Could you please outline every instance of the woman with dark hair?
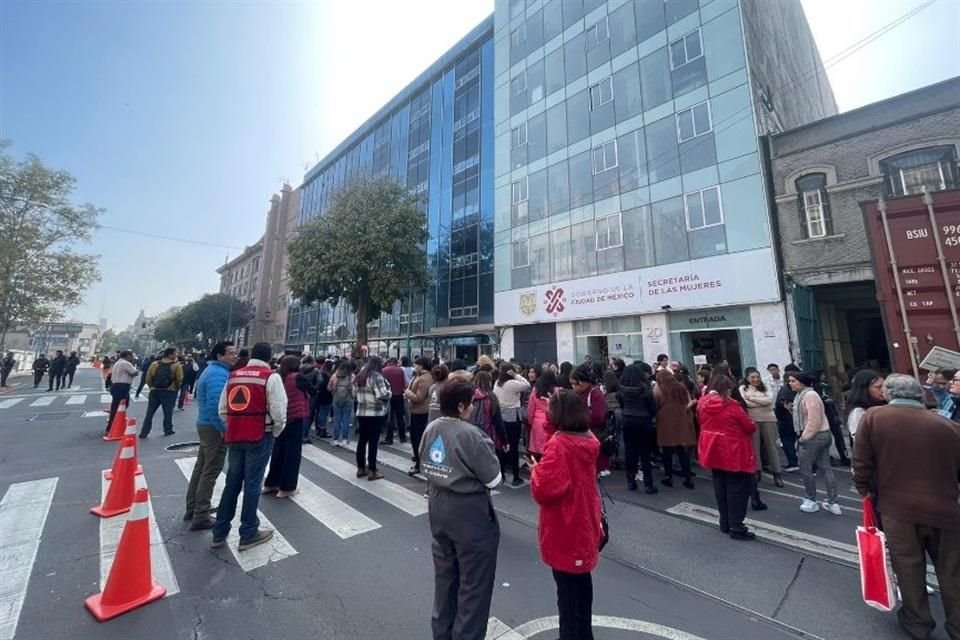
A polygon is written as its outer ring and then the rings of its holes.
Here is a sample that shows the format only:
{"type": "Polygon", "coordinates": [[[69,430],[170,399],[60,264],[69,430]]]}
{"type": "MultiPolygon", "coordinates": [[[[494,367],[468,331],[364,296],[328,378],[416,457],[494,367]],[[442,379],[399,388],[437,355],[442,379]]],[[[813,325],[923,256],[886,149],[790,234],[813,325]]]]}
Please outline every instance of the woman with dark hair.
{"type": "Polygon", "coordinates": [[[302,451],[302,436],[304,427],[308,427],[311,418],[309,396],[302,388],[303,384],[298,385],[297,378],[302,375],[300,371],[300,361],[297,356],[289,355],[281,359],[278,372],[283,382],[287,397],[287,426],[274,441],[269,470],[265,479],[262,494],[276,493],[276,498],[285,498],[298,494],[297,488],[302,451]]]}
{"type": "Polygon", "coordinates": [[[590,434],[588,418],[578,397],[569,391],[561,390],[549,400],[549,415],[559,430],[548,444],[540,463],[534,463],[531,473],[531,490],[533,498],[539,505],[539,545],[543,562],[551,567],[557,587],[560,638],[592,639],[592,609],[593,593],[591,572],[597,565],[602,537],[600,496],[595,482],[595,461],[599,453],[599,442],[590,434]]]}
{"type": "Polygon", "coordinates": [[[433,366],[430,372],[431,373],[432,383],[429,389],[429,394],[430,402],[428,416],[428,424],[436,419],[440,417],[440,402],[439,400],[440,390],[444,382],[448,379],[449,371],[446,365],[438,364],[433,366]]]}
{"type": "Polygon", "coordinates": [[[652,454],[656,444],[656,431],[653,425],[653,420],[657,412],[657,405],[647,376],[639,364],[632,364],[626,367],[619,381],[618,402],[622,412],[622,429],[624,444],[624,460],[628,489],[634,492],[638,487],[637,483],[638,459],[642,471],[646,494],[654,494],[658,492],[654,482],[652,470],[652,454]]]}
{"type": "Polygon", "coordinates": [[[334,445],[343,447],[347,446],[353,419],[354,404],[353,385],[354,379],[352,363],[348,360],[342,360],[336,368],[336,373],[331,378],[327,386],[327,390],[331,397],[333,412],[333,433],[334,445]]]}
{"type": "Polygon", "coordinates": [[[827,500],[823,502],[823,507],[834,515],[841,516],[836,479],[829,459],[830,445],[833,440],[823,401],[814,387],[818,382],[818,377],[808,373],[798,373],[789,379],[788,384],[797,394],[794,399],[792,412],[794,428],[799,436],[799,457],[800,471],[804,481],[805,497],[800,506],[801,512],[812,513],[818,511],[816,479],[813,468],[817,466],[817,473],[825,475],[827,488],[827,500]]]}
{"type": "Polygon", "coordinates": [[[526,367],[524,376],[531,385],[534,385],[541,374],[541,370],[542,370],[540,366],[535,365],[527,368],[526,367]]]}
{"type": "Polygon", "coordinates": [[[623,372],[626,367],[626,363],[623,359],[616,357],[610,357],[608,361],[608,370],[612,370],[619,379],[623,372]]]}
{"type": "Polygon", "coordinates": [[[766,387],[757,368],[748,366],[745,370],[745,377],[739,389],[740,395],[746,406],[748,414],[758,427],[753,436],[755,455],[757,462],[757,479],[760,479],[762,472],[762,451],[766,455],[768,467],[773,476],[775,485],[780,488],[784,486],[781,474],[782,470],[777,442],[778,436],[776,417],[774,413],[774,396],[766,387]]]}
{"type": "Polygon", "coordinates": [[[419,453],[419,446],[424,432],[428,423],[428,418],[430,407],[430,388],[433,381],[428,360],[421,356],[415,360],[414,377],[408,388],[404,393],[404,397],[410,402],[410,434],[413,453],[413,460],[414,464],[407,473],[412,476],[421,473],[419,453]]]}
{"type": "MultiPolygon", "coordinates": [[[[472,423],[479,428],[493,441],[496,453],[501,465],[501,472],[505,476],[506,468],[511,461],[508,456],[511,449],[498,400],[493,391],[493,378],[490,372],[485,370],[478,370],[473,377],[474,389],[472,423]]],[[[519,476],[519,462],[513,465],[514,471],[514,486],[518,486],[522,481],[519,476]]]]}
{"type": "Polygon", "coordinates": [[[558,386],[565,389],[572,389],[572,382],[570,378],[574,368],[571,362],[565,361],[561,363],[557,376],[558,382],[558,386]]]}
{"type": "Polygon", "coordinates": [[[366,476],[371,481],[382,479],[383,475],[377,470],[377,448],[381,431],[390,407],[391,391],[381,373],[382,363],[379,357],[372,355],[353,381],[353,389],[357,404],[358,437],[356,455],[358,478],[366,476]]]}
{"type": "Polygon", "coordinates": [[[665,476],[661,482],[664,486],[673,487],[672,475],[673,471],[673,458],[674,452],[678,456],[684,478],[683,486],[689,489],[694,489],[694,485],[688,448],[696,445],[697,439],[690,411],[691,407],[695,404],[685,386],[670,371],[662,370],[656,373],[657,386],[652,391],[657,404],[656,417],[656,427],[657,443],[660,448],[665,476]]]}
{"type": "Polygon", "coordinates": [[[557,430],[549,420],[548,403],[550,397],[558,387],[556,376],[552,371],[546,369],[538,379],[528,399],[528,417],[530,424],[530,433],[527,451],[535,461],[541,457],[549,440],[557,430]]]}
{"type": "Polygon", "coordinates": [[[861,370],[855,374],[851,382],[851,387],[847,395],[845,409],[846,413],[845,420],[851,439],[855,438],[857,428],[861,419],[868,408],[887,404],[883,391],[884,377],[875,371],[869,370],[861,370]]]}
{"type": "Polygon", "coordinates": [[[754,485],[755,459],[752,442],[752,434],[757,428],[739,402],[730,398],[735,386],[732,379],[722,374],[713,374],[705,394],[698,400],[697,413],[701,428],[698,446],[698,457],[700,465],[711,470],[718,509],[720,530],[736,540],[749,540],[756,537],[744,524],[747,506],[754,485]]]}
{"type": "Polygon", "coordinates": [[[521,421],[520,412],[523,394],[530,390],[531,384],[509,363],[503,363],[500,368],[498,377],[493,392],[499,404],[507,437],[507,443],[509,447],[506,454],[506,461],[513,471],[513,486],[521,485],[519,457],[519,446],[521,434],[521,421]]]}
{"type": "Polygon", "coordinates": [[[427,493],[435,576],[435,589],[431,625],[433,638],[452,638],[456,628],[458,637],[468,637],[458,630],[468,630],[470,638],[482,638],[486,632],[494,583],[500,534],[498,520],[490,498],[490,490],[499,485],[502,477],[493,444],[483,432],[469,423],[473,415],[474,386],[468,382],[451,378],[441,389],[439,399],[441,416],[428,425],[419,450],[424,475],[428,478],[427,493]]]}
{"type": "Polygon", "coordinates": [[[604,369],[600,363],[594,361],[589,367],[591,374],[594,385],[601,385],[603,380],[604,369]]]}
{"type": "MultiPolygon", "coordinates": [[[[574,370],[570,377],[572,389],[580,398],[586,410],[591,429],[598,438],[605,425],[606,419],[606,405],[603,393],[599,387],[594,384],[593,375],[590,367],[582,366],[574,370]]],[[[609,456],[600,452],[597,459],[597,471],[600,477],[610,476],[609,467],[609,456]]]]}
{"type": "Polygon", "coordinates": [[[687,390],[692,400],[698,399],[700,395],[700,390],[695,382],[691,379],[689,368],[681,364],[675,375],[677,379],[687,390]]]}

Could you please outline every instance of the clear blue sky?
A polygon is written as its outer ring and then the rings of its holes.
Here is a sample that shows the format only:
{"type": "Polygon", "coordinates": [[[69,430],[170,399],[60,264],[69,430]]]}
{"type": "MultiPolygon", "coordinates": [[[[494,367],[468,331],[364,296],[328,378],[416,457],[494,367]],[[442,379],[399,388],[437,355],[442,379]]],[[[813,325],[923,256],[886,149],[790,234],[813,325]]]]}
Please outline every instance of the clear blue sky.
{"type": "MultiPolygon", "coordinates": [[[[110,226],[242,247],[260,236],[269,198],[285,177],[296,187],[307,165],[325,154],[490,12],[493,0],[329,0],[318,2],[192,2],[170,3],[82,2],[22,2],[0,1],[0,137],[13,140],[13,154],[36,153],[51,167],[66,169],[78,179],[76,201],[90,201],[107,210],[100,222],[110,226]]],[[[84,304],[67,315],[95,322],[102,308],[112,327],[125,328],[143,307],[150,315],[217,289],[216,267],[237,249],[214,248],[100,230],[88,250],[101,255],[102,282],[90,289],[84,304]]],[[[938,0],[936,4],[854,55],[828,69],[840,107],[845,110],[960,74],[960,0],[938,0]]],[[[823,58],[829,57],[919,4],[916,0],[803,0],[823,58]]]]}

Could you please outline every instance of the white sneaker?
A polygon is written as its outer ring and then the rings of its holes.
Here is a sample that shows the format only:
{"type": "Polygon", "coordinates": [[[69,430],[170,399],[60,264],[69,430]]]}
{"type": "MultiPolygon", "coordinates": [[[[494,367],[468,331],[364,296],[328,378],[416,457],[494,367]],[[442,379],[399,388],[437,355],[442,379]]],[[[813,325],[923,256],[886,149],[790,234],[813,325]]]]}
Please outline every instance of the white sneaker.
{"type": "Polygon", "coordinates": [[[348,439],[343,439],[341,442],[343,447],[345,447],[345,449],[348,445],[348,439]]]}
{"type": "Polygon", "coordinates": [[[805,498],[800,506],[800,510],[806,513],[814,513],[818,511],[820,507],[815,501],[805,498]]]}
{"type": "Polygon", "coordinates": [[[608,470],[602,470],[598,473],[600,477],[609,477],[612,473],[608,470]]]}
{"type": "Polygon", "coordinates": [[[332,444],[336,447],[341,447],[341,441],[339,440],[334,440],[332,444]]]}
{"type": "Polygon", "coordinates": [[[836,503],[831,503],[827,501],[823,501],[822,504],[823,508],[833,515],[838,516],[842,514],[840,506],[836,503]]]}

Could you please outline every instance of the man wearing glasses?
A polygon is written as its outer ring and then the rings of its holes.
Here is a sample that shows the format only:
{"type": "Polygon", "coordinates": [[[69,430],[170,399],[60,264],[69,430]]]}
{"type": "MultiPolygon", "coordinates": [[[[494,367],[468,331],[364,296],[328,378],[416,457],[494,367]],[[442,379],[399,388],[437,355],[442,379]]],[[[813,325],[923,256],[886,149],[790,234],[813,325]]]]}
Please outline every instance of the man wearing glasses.
{"type": "Polygon", "coordinates": [[[232,367],[238,362],[238,352],[232,342],[224,341],[214,345],[207,365],[196,384],[195,397],[198,409],[197,425],[200,447],[188,488],[184,521],[191,521],[190,530],[210,530],[216,522],[211,516],[211,500],[216,480],[223,468],[226,452],[224,437],[226,426],[219,414],[219,401],[232,367]]]}

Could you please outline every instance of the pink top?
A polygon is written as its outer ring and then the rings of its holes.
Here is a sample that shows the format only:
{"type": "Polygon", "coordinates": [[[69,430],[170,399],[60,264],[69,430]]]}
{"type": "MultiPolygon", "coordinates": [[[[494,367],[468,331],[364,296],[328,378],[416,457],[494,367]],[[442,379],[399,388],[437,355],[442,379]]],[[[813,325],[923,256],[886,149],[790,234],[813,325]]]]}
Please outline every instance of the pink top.
{"type": "Polygon", "coordinates": [[[550,437],[556,432],[556,428],[551,424],[547,413],[548,409],[549,395],[542,398],[537,396],[536,389],[530,395],[528,401],[528,420],[530,424],[530,441],[528,447],[529,453],[542,454],[550,437]]]}

